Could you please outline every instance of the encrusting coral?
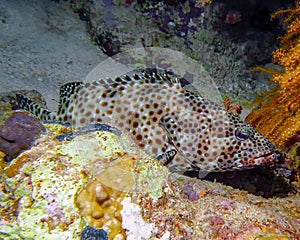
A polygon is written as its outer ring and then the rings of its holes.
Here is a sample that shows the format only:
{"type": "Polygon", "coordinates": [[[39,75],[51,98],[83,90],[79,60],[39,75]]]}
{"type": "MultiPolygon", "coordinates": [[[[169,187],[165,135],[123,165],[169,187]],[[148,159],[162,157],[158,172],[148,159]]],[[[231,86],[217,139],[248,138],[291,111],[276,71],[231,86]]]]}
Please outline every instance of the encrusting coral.
{"type": "Polygon", "coordinates": [[[272,80],[278,84],[280,89],[274,87],[273,92],[265,93],[264,99],[260,101],[260,110],[255,110],[245,119],[250,123],[266,137],[279,147],[283,147],[286,141],[300,130],[300,47],[300,1],[297,1],[295,7],[285,10],[279,10],[272,15],[272,19],[282,14],[289,14],[283,21],[288,24],[287,33],[280,39],[281,47],[273,52],[273,62],[285,68],[283,72],[269,71],[273,75],[272,80]],[[268,102],[264,104],[265,100],[268,102]]]}
{"type": "Polygon", "coordinates": [[[122,224],[122,219],[120,213],[122,209],[121,202],[124,197],[124,192],[119,191],[106,186],[102,184],[99,181],[95,180],[89,183],[85,187],[79,194],[76,199],[76,203],[81,211],[81,213],[85,218],[90,226],[97,228],[101,228],[105,227],[108,231],[108,235],[109,239],[114,239],[117,234],[119,238],[124,237],[120,239],[125,239],[125,233],[121,226],[122,224]]]}

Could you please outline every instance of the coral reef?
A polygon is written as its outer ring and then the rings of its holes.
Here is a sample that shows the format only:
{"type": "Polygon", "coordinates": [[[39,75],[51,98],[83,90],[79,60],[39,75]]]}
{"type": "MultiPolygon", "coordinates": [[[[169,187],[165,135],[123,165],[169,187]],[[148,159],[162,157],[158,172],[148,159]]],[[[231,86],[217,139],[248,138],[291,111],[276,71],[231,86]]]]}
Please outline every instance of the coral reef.
{"type": "MultiPolygon", "coordinates": [[[[112,132],[95,130],[56,139],[58,135],[70,132],[68,127],[48,124],[48,134],[41,137],[31,149],[25,151],[9,163],[4,162],[4,153],[0,152],[1,163],[0,204],[0,239],[87,239],[97,234],[103,234],[102,239],[134,239],[138,238],[155,239],[245,239],[300,239],[299,186],[295,186],[296,193],[289,191],[281,198],[277,197],[267,199],[239,189],[242,183],[249,184],[246,179],[250,174],[241,173],[245,177],[238,180],[234,175],[230,177],[236,184],[234,188],[212,181],[194,179],[171,172],[157,161],[135,147],[125,134],[116,135],[112,132]]],[[[150,33],[145,45],[154,45],[162,42],[180,49],[180,33],[189,33],[185,42],[194,51],[205,44],[204,52],[212,47],[214,57],[210,69],[222,79],[231,78],[222,73],[219,60],[224,53],[228,68],[240,65],[241,61],[234,62],[239,55],[241,59],[245,54],[239,49],[232,53],[236,46],[205,31],[189,34],[195,30],[195,23],[201,25],[202,18],[201,9],[191,21],[180,22],[186,14],[179,16],[175,14],[163,25],[157,24],[164,28],[161,32],[150,26],[154,22],[148,21],[146,14],[137,16],[135,2],[127,8],[135,12],[131,14],[122,10],[118,16],[105,16],[108,27],[117,30],[112,34],[106,34],[106,30],[99,27],[99,33],[88,29],[97,37],[94,42],[100,43],[108,55],[120,51],[120,44],[114,35],[118,32],[125,35],[122,39],[128,43],[133,39],[140,39],[135,32],[125,31],[128,25],[140,27],[143,33],[146,28],[150,33]],[[124,14],[141,23],[129,22],[113,28],[115,19],[126,19],[124,14]],[[108,36],[107,42],[100,38],[108,36]],[[177,36],[170,36],[175,32],[177,36]]],[[[257,118],[257,122],[267,123],[269,131],[272,124],[279,129],[288,129],[283,123],[290,123],[294,113],[298,116],[299,88],[295,68],[298,72],[296,53],[290,59],[284,58],[292,54],[288,48],[276,53],[280,60],[286,60],[291,68],[283,74],[276,73],[273,78],[281,85],[282,101],[274,100],[275,106],[284,106],[288,109],[286,118],[278,123],[278,115],[274,116],[277,109],[272,107],[257,118]],[[287,72],[293,78],[287,82],[287,72]],[[279,79],[286,79],[282,84],[279,79]]],[[[269,185],[273,192],[278,188],[282,188],[269,179],[270,183],[260,176],[260,171],[255,169],[254,181],[269,185]]],[[[290,149],[291,158],[299,159],[297,143],[293,143],[290,149]]],[[[299,51],[296,34],[286,40],[296,43],[289,45],[294,51],[299,51]]],[[[195,8],[185,3],[182,9],[193,16],[195,8]]],[[[206,24],[215,29],[215,35],[219,34],[218,24],[212,23],[206,20],[206,24]]],[[[84,8],[77,7],[83,20],[88,18],[84,8]]],[[[153,12],[165,14],[170,13],[164,8],[155,8],[153,12]]],[[[249,52],[251,45],[238,43],[249,52]]],[[[112,6],[106,6],[105,14],[111,13],[112,6]]],[[[262,57],[254,51],[248,56],[262,57]]],[[[227,27],[237,27],[242,24],[227,25],[227,27]]],[[[266,47],[269,41],[261,41],[266,47]]],[[[291,12],[294,19],[297,12],[291,12]]],[[[225,24],[223,15],[220,22],[225,24]]],[[[94,22],[92,26],[102,26],[94,22]]],[[[293,25],[291,32],[298,27],[293,25]]],[[[197,4],[209,2],[202,0],[197,4]]],[[[92,15],[98,14],[92,9],[92,15]]],[[[222,14],[226,11],[214,11],[222,14]]],[[[96,6],[101,3],[93,1],[96,6]]],[[[249,33],[244,36],[249,39],[249,33]]]]}
{"type": "Polygon", "coordinates": [[[204,181],[192,180],[187,178],[174,175],[170,175],[166,185],[164,185],[164,196],[155,202],[145,195],[140,195],[136,201],[143,209],[142,213],[147,222],[154,224],[156,231],[153,230],[154,237],[161,238],[168,232],[171,239],[254,239],[259,236],[272,236],[276,238],[280,236],[284,239],[292,238],[297,239],[300,235],[298,228],[300,223],[298,218],[299,214],[296,209],[299,207],[298,196],[294,196],[288,199],[298,206],[297,207],[289,213],[285,212],[284,199],[273,199],[267,200],[260,197],[256,197],[246,192],[241,191],[215,183],[204,181]],[[190,186],[193,186],[193,191],[198,192],[198,200],[193,199],[186,201],[185,191],[186,186],[190,191],[190,186]],[[297,215],[290,218],[291,212],[297,215]]]}
{"type": "Polygon", "coordinates": [[[300,8],[300,3],[298,0],[294,9],[280,10],[273,14],[273,18],[285,13],[289,15],[284,20],[286,24],[289,24],[286,34],[281,39],[281,47],[277,50],[273,52],[273,61],[285,68],[283,72],[274,71],[270,71],[273,75],[272,80],[279,85],[279,89],[275,88],[272,92],[265,93],[265,97],[259,101],[259,109],[254,111],[247,117],[247,121],[256,127],[262,134],[279,147],[283,147],[286,141],[300,130],[300,47],[300,23],[300,16],[299,12],[300,8]]]}
{"type": "MultiPolygon", "coordinates": [[[[47,124],[48,134],[39,138],[38,143],[29,150],[21,154],[6,166],[2,166],[1,179],[1,189],[0,198],[1,210],[0,227],[1,225],[0,237],[12,239],[39,239],[39,236],[49,239],[79,239],[80,233],[87,224],[88,218],[84,220],[84,215],[75,203],[77,200],[78,193],[84,191],[85,188],[89,188],[92,183],[86,184],[92,179],[93,173],[100,171],[110,162],[117,157],[125,154],[122,151],[125,145],[118,140],[119,144],[116,144],[118,136],[108,132],[96,132],[78,136],[70,142],[64,140],[63,142],[55,140],[55,136],[70,130],[68,128],[60,125],[47,124]],[[83,140],[88,148],[80,147],[83,140]],[[100,141],[101,145],[96,146],[100,141]]],[[[112,194],[109,201],[106,201],[107,209],[111,210],[111,217],[114,213],[113,205],[109,208],[110,202],[114,195],[112,194]]],[[[110,225],[115,225],[112,216],[110,225]]],[[[91,200],[90,205],[94,204],[91,200]]],[[[109,225],[108,220],[106,225],[109,225]]]]}
{"type": "Polygon", "coordinates": [[[140,237],[146,239],[247,239],[267,239],[271,237],[279,239],[296,239],[300,237],[299,226],[299,194],[290,194],[284,198],[273,198],[267,199],[214,182],[191,178],[173,173],[133,145],[124,134],[120,135],[105,131],[87,132],[75,135],[70,141],[59,141],[54,138],[63,132],[69,131],[67,127],[48,124],[48,134],[38,139],[38,143],[5,166],[1,173],[0,212],[0,237],[6,239],[39,239],[39,235],[49,239],[80,239],[80,235],[88,237],[98,231],[106,232],[109,239],[136,239],[140,237]],[[83,229],[89,225],[88,231],[83,229]]]}
{"type": "Polygon", "coordinates": [[[41,236],[48,239],[52,238],[61,239],[72,239],[78,237],[84,222],[80,217],[80,212],[73,203],[77,191],[84,185],[87,180],[86,176],[72,162],[72,158],[58,154],[57,151],[59,147],[58,144],[52,149],[54,143],[49,135],[39,138],[39,143],[13,160],[1,173],[1,221],[0,219],[1,230],[0,237],[5,238],[9,235],[9,239],[37,239],[41,236]]]}
{"type": "Polygon", "coordinates": [[[10,116],[0,128],[0,150],[6,154],[5,160],[9,161],[18,156],[21,152],[30,148],[33,144],[35,140],[40,134],[46,130],[44,126],[40,122],[37,118],[25,111],[16,111],[10,116]]]}
{"type": "Polygon", "coordinates": [[[285,155],[287,156],[286,163],[286,164],[290,170],[291,168],[294,174],[294,181],[300,185],[300,131],[298,131],[295,135],[290,138],[285,144],[287,154],[285,155]]]}
{"type": "Polygon", "coordinates": [[[6,119],[13,113],[11,103],[10,105],[9,101],[3,101],[2,97],[0,95],[0,125],[3,125],[6,119]]]}

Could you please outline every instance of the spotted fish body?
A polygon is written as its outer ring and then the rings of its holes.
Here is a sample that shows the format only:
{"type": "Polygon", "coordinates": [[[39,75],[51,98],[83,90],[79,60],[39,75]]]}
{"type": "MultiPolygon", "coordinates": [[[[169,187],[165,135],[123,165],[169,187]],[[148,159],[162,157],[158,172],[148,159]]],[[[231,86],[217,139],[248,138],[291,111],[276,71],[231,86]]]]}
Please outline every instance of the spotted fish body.
{"type": "Polygon", "coordinates": [[[278,157],[274,150],[274,146],[266,139],[249,125],[243,122],[235,115],[225,110],[220,106],[198,95],[192,93],[182,88],[179,82],[164,75],[149,75],[145,73],[139,75],[135,74],[131,77],[125,75],[121,78],[101,80],[90,83],[69,83],[61,87],[59,108],[57,114],[53,113],[41,108],[21,95],[16,96],[20,107],[28,110],[37,115],[43,120],[54,120],[71,123],[75,130],[92,123],[106,123],[111,124],[129,133],[135,143],[151,155],[159,159],[172,170],[184,172],[191,170],[196,170],[210,172],[252,168],[260,165],[273,163],[278,157]]]}

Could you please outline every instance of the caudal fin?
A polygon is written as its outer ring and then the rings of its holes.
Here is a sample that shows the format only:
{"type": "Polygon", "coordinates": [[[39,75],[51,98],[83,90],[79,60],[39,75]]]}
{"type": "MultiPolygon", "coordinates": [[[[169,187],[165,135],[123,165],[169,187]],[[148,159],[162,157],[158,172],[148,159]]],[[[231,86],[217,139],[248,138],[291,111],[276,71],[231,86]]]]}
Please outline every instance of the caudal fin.
{"type": "Polygon", "coordinates": [[[55,120],[56,118],[56,114],[42,107],[35,103],[34,102],[23,95],[21,94],[16,94],[17,105],[18,109],[22,109],[27,111],[38,117],[40,119],[44,121],[55,120]]]}

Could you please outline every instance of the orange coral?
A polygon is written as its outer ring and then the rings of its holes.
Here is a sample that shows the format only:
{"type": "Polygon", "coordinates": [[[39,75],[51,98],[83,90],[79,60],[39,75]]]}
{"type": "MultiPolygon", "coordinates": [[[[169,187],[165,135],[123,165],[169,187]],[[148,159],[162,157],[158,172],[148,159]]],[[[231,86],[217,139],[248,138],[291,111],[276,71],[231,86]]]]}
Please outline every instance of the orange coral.
{"type": "Polygon", "coordinates": [[[271,94],[265,94],[268,101],[266,104],[261,104],[260,109],[252,112],[247,119],[247,121],[255,126],[258,131],[259,131],[271,141],[280,147],[284,145],[284,143],[300,129],[300,49],[300,1],[297,1],[294,9],[280,10],[274,13],[271,18],[273,18],[285,13],[289,14],[284,21],[285,23],[289,24],[286,34],[280,38],[281,47],[273,53],[273,61],[278,64],[284,67],[285,71],[281,73],[275,72],[273,74],[273,79],[280,87],[279,91],[271,94]]]}
{"type": "Polygon", "coordinates": [[[277,18],[279,16],[283,14],[288,14],[288,15],[284,20],[285,23],[288,24],[287,33],[280,39],[281,41],[282,48],[286,48],[289,49],[292,43],[294,38],[299,38],[300,30],[300,21],[299,17],[300,9],[300,1],[296,1],[295,6],[294,8],[290,8],[283,10],[279,10],[272,14],[271,19],[277,18]]]}
{"type": "Polygon", "coordinates": [[[121,191],[115,190],[109,187],[105,186],[96,180],[95,180],[87,184],[87,186],[77,196],[76,202],[82,214],[85,218],[90,226],[97,228],[104,228],[108,233],[109,239],[113,239],[117,236],[117,239],[125,239],[125,233],[122,227],[122,219],[120,213],[122,209],[121,202],[125,196],[121,191]]]}
{"type": "Polygon", "coordinates": [[[210,4],[212,0],[197,0],[197,4],[198,4],[202,7],[203,7],[208,4],[210,4]]]}

